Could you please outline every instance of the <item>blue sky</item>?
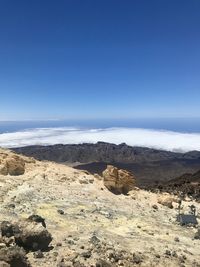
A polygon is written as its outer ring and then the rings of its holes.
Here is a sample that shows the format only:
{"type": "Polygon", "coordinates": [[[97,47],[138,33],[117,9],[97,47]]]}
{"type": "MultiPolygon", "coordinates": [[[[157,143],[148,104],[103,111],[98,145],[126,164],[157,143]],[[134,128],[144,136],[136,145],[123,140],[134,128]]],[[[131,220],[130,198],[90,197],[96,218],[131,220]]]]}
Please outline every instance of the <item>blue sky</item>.
{"type": "Polygon", "coordinates": [[[117,118],[156,117],[200,117],[200,0],[194,0],[129,0],[61,0],[57,1],[33,0],[0,0],[0,120],[43,119],[64,119],[117,118]]]}

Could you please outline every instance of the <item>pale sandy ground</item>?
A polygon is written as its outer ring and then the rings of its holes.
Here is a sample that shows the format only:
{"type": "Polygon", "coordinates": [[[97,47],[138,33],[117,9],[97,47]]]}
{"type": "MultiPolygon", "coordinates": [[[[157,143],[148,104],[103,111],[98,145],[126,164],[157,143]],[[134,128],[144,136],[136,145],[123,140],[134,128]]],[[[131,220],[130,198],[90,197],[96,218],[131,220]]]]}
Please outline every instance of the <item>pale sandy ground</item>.
{"type": "MultiPolygon", "coordinates": [[[[177,208],[172,209],[162,206],[157,203],[157,194],[141,190],[136,190],[132,192],[130,196],[118,195],[114,195],[105,188],[102,181],[81,171],[59,164],[48,162],[30,161],[30,163],[26,163],[26,171],[24,175],[18,176],[0,176],[0,221],[7,220],[16,220],[19,218],[26,218],[32,214],[38,214],[46,218],[47,228],[53,237],[53,249],[44,253],[44,258],[35,259],[32,252],[28,254],[29,259],[33,267],[40,266],[56,267],[59,262],[63,257],[68,263],[75,253],[81,253],[90,249],[89,239],[95,234],[101,241],[118,250],[124,250],[131,253],[138,253],[144,258],[139,266],[200,266],[200,240],[193,240],[194,234],[197,230],[193,228],[185,228],[176,223],[177,208]],[[165,254],[166,250],[170,250],[174,256],[168,256],[165,254]],[[151,208],[155,203],[158,207],[158,211],[151,208]],[[64,211],[64,216],[58,213],[59,208],[64,211]],[[177,237],[179,238],[179,243],[174,240],[177,237]],[[10,204],[15,204],[15,208],[11,207],[10,204]]],[[[85,261],[83,258],[84,266],[95,266],[95,259],[100,256],[97,250],[96,255],[85,261]]],[[[191,202],[184,202],[185,207],[192,204],[191,202]]],[[[200,204],[194,203],[199,211],[200,211],[200,204]]],[[[128,266],[136,266],[133,263],[128,266]]]]}

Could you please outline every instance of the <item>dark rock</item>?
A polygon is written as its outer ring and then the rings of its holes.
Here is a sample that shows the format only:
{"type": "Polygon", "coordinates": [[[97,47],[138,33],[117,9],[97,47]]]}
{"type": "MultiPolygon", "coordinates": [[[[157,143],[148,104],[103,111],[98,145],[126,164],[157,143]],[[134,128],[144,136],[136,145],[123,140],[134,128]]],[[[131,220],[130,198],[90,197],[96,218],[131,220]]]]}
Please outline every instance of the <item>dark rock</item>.
{"type": "Polygon", "coordinates": [[[1,232],[2,236],[11,237],[15,235],[15,234],[19,232],[19,230],[18,226],[11,223],[7,221],[3,221],[1,224],[1,232]]]}
{"type": "Polygon", "coordinates": [[[39,250],[39,251],[34,252],[34,258],[43,258],[44,256],[43,252],[39,250]]]}
{"type": "Polygon", "coordinates": [[[15,208],[15,204],[11,203],[8,205],[8,208],[10,208],[14,209],[15,208]]]}
{"type": "Polygon", "coordinates": [[[112,265],[106,261],[101,259],[99,259],[96,263],[96,267],[112,267],[112,265]]]}
{"type": "Polygon", "coordinates": [[[87,259],[91,257],[91,251],[84,251],[86,252],[82,252],[81,255],[83,258],[87,259]]]}
{"type": "Polygon", "coordinates": [[[194,239],[200,239],[200,227],[195,234],[194,237],[194,239]]]}
{"type": "Polygon", "coordinates": [[[62,215],[64,215],[64,211],[60,209],[56,211],[58,212],[58,213],[62,215]]]}
{"type": "Polygon", "coordinates": [[[175,237],[174,240],[176,242],[180,242],[180,239],[177,237],[175,237]]]}
{"type": "Polygon", "coordinates": [[[181,263],[185,263],[185,260],[188,258],[184,255],[180,255],[179,258],[178,258],[181,263]]]}
{"type": "Polygon", "coordinates": [[[133,260],[132,258],[133,263],[138,264],[140,264],[142,261],[142,257],[139,255],[134,253],[133,256],[133,260]]]}
{"type": "Polygon", "coordinates": [[[166,250],[165,253],[165,255],[170,256],[171,256],[171,251],[170,250],[166,250]]]}
{"type": "Polygon", "coordinates": [[[33,222],[27,221],[19,223],[19,232],[14,235],[16,244],[23,247],[24,249],[33,251],[42,250],[47,250],[49,245],[52,240],[52,236],[51,235],[41,224],[33,222]]]}
{"type": "Polygon", "coordinates": [[[155,203],[152,207],[153,209],[158,210],[158,207],[155,203]]]}
{"type": "Polygon", "coordinates": [[[147,148],[129,146],[125,144],[121,145],[117,145],[103,142],[99,142],[95,144],[84,143],[86,144],[75,144],[44,146],[32,146],[20,148],[13,148],[16,152],[42,160],[46,160],[58,162],[80,162],[83,163],[76,167],[76,168],[89,171],[91,173],[96,173],[101,174],[106,167],[107,164],[114,164],[118,168],[134,172],[138,179],[137,182],[148,187],[155,188],[154,183],[155,181],[161,182],[169,180],[169,177],[178,177],[187,172],[193,173],[199,170],[200,162],[200,151],[195,151],[187,153],[177,153],[147,148]]]}
{"type": "Polygon", "coordinates": [[[0,261],[3,261],[9,264],[10,266],[11,267],[31,267],[31,266],[28,261],[26,257],[26,255],[25,251],[21,248],[17,246],[12,246],[14,247],[10,247],[2,248],[0,251],[0,261]]]}
{"type": "Polygon", "coordinates": [[[178,257],[177,253],[175,252],[177,251],[172,251],[171,254],[172,257],[178,257]]]}
{"type": "Polygon", "coordinates": [[[97,235],[93,235],[90,239],[90,242],[94,245],[96,245],[100,243],[100,240],[95,236],[97,235]]]}
{"type": "Polygon", "coordinates": [[[77,261],[72,265],[75,267],[86,267],[86,266],[78,261],[77,261]]]}
{"type": "Polygon", "coordinates": [[[32,215],[30,216],[29,216],[28,220],[34,222],[41,223],[43,227],[47,228],[46,227],[45,219],[43,218],[39,215],[32,215]]]}
{"type": "Polygon", "coordinates": [[[70,245],[74,245],[76,243],[72,240],[68,240],[67,243],[70,245]]]}
{"type": "Polygon", "coordinates": [[[56,266],[59,267],[68,267],[68,265],[66,263],[62,262],[61,262],[56,266]]]}

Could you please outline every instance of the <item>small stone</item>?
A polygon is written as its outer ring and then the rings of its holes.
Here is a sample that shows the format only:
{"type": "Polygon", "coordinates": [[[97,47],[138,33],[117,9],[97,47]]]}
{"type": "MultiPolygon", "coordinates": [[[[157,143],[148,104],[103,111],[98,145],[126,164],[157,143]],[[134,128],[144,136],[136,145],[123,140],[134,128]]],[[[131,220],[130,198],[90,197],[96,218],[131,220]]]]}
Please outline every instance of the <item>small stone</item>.
{"type": "Polygon", "coordinates": [[[81,256],[86,259],[90,258],[91,256],[91,251],[86,251],[82,253],[81,252],[81,256]]]}
{"type": "Polygon", "coordinates": [[[165,255],[170,256],[171,256],[171,251],[170,250],[166,250],[165,253],[165,255]]]}
{"type": "Polygon", "coordinates": [[[152,207],[153,209],[158,210],[158,207],[155,203],[152,207]]]}
{"type": "Polygon", "coordinates": [[[100,241],[96,236],[97,235],[93,235],[90,239],[90,242],[94,245],[96,245],[101,242],[100,241]]]}
{"type": "Polygon", "coordinates": [[[132,258],[133,263],[138,264],[140,264],[142,261],[141,256],[138,255],[134,253],[133,256],[133,260],[132,258]]]}
{"type": "Polygon", "coordinates": [[[39,251],[34,252],[34,258],[43,258],[44,256],[43,251],[42,253],[39,249],[39,251]]]}
{"type": "Polygon", "coordinates": [[[41,225],[46,228],[46,226],[45,219],[39,215],[35,214],[34,214],[28,217],[29,222],[30,221],[39,223],[43,224],[41,225]]]}
{"type": "Polygon", "coordinates": [[[93,183],[94,182],[94,178],[93,177],[89,177],[88,181],[90,182],[88,183],[93,183]]]}
{"type": "Polygon", "coordinates": [[[200,239],[200,229],[198,229],[194,236],[194,239],[200,239]]]}
{"type": "Polygon", "coordinates": [[[58,252],[56,251],[53,252],[54,257],[57,257],[58,256],[58,252]]]}
{"type": "Polygon", "coordinates": [[[8,208],[10,208],[14,209],[15,208],[15,204],[11,203],[8,205],[8,208]]]}
{"type": "Polygon", "coordinates": [[[7,247],[6,246],[6,244],[4,243],[0,243],[0,249],[7,247]]]}
{"type": "Polygon", "coordinates": [[[56,211],[61,215],[64,215],[64,211],[60,209],[56,211]]]}
{"type": "Polygon", "coordinates": [[[111,267],[112,265],[106,261],[101,259],[99,259],[96,263],[96,267],[111,267]]]}
{"type": "Polygon", "coordinates": [[[74,245],[76,243],[72,240],[68,240],[67,243],[71,245],[74,245]]]}
{"type": "Polygon", "coordinates": [[[178,256],[176,252],[177,251],[172,251],[171,254],[172,257],[177,257],[178,256]]]}
{"type": "Polygon", "coordinates": [[[177,237],[175,237],[174,240],[176,242],[180,242],[180,239],[177,237]]]}

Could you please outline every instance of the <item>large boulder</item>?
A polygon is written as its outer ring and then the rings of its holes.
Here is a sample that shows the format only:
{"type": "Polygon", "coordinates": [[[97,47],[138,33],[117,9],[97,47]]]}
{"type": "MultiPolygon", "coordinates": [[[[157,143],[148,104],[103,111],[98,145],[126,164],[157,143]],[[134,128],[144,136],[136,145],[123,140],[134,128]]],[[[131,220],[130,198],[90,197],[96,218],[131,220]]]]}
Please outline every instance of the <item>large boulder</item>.
{"type": "MultiPolygon", "coordinates": [[[[27,220],[23,220],[16,223],[11,223],[6,221],[2,222],[1,227],[1,232],[2,236],[9,237],[13,236],[16,244],[20,247],[22,247],[26,250],[34,251],[41,250],[47,250],[49,245],[52,240],[52,236],[51,235],[46,228],[45,228],[43,223],[32,220],[30,218],[27,220]]],[[[37,217],[40,218],[40,216],[37,217]]]]}
{"type": "Polygon", "coordinates": [[[134,189],[135,185],[135,179],[134,175],[130,172],[126,170],[119,169],[111,165],[108,165],[106,169],[102,173],[104,181],[104,185],[108,188],[107,189],[116,194],[126,194],[130,191],[134,189]]]}
{"type": "Polygon", "coordinates": [[[24,174],[25,170],[25,162],[23,158],[17,155],[13,154],[0,153],[0,174],[3,175],[20,175],[24,174]]]}
{"type": "Polygon", "coordinates": [[[45,229],[41,223],[27,221],[23,221],[18,225],[19,227],[19,231],[15,233],[15,241],[17,245],[21,246],[27,250],[33,251],[42,250],[47,250],[49,245],[52,240],[52,236],[51,235],[46,228],[45,229]]]}

